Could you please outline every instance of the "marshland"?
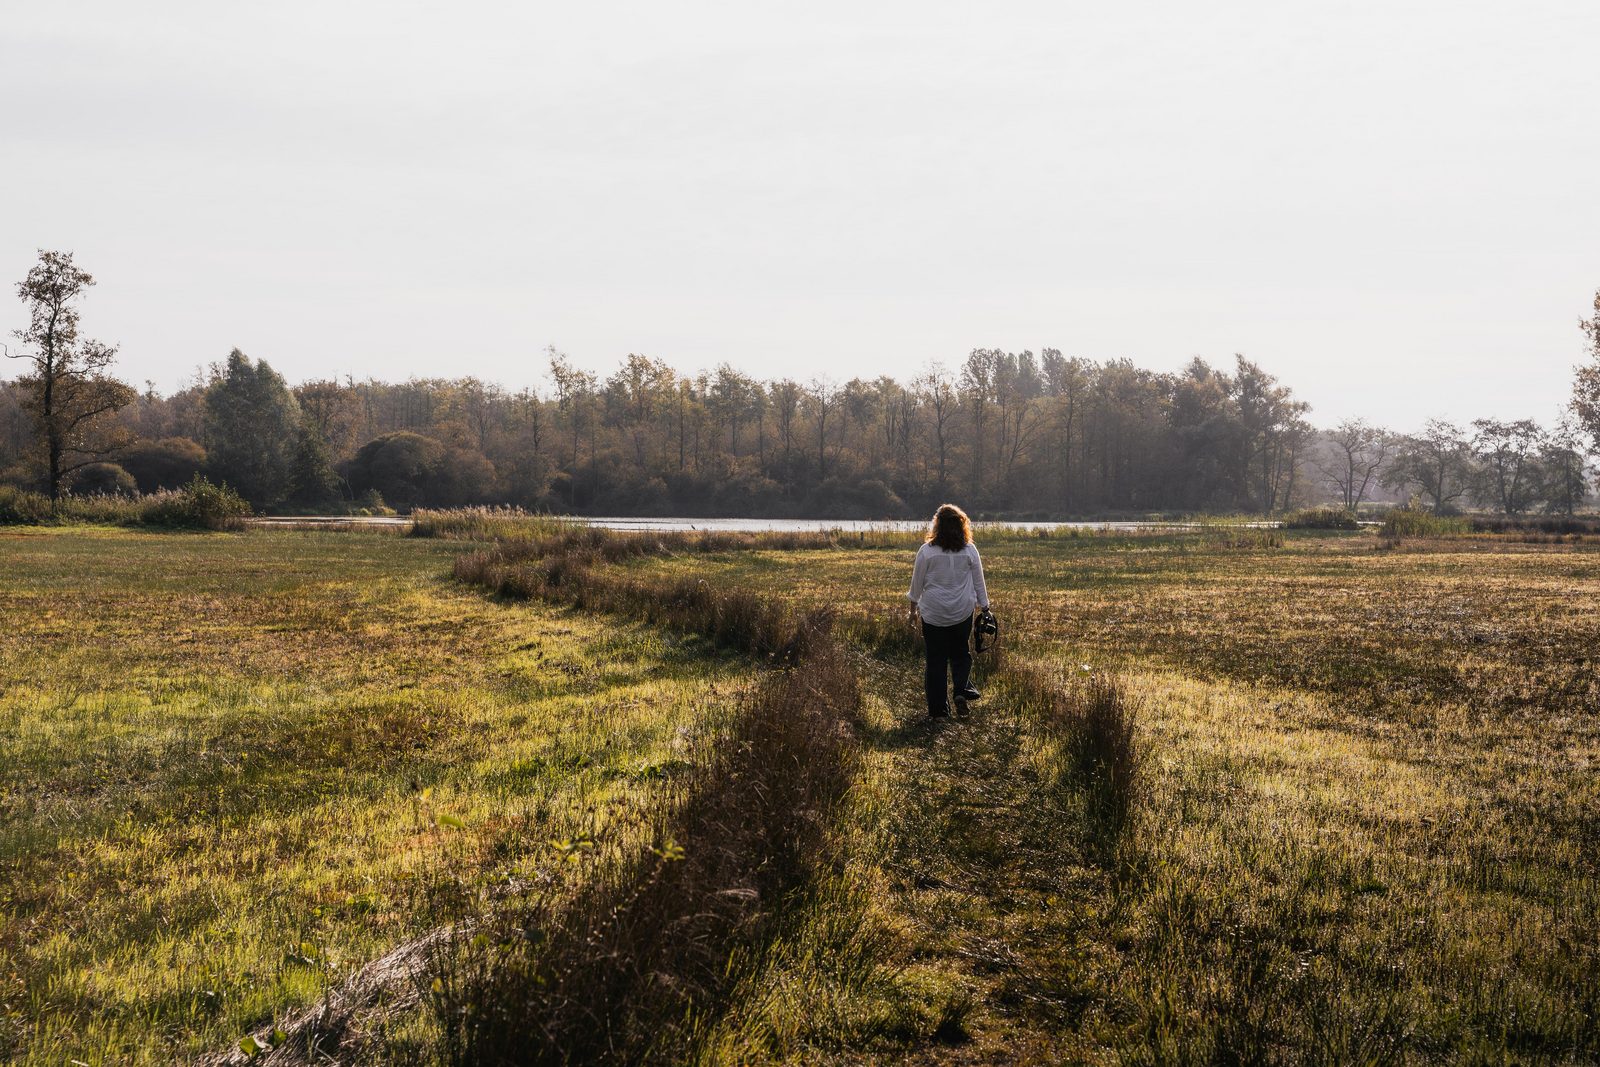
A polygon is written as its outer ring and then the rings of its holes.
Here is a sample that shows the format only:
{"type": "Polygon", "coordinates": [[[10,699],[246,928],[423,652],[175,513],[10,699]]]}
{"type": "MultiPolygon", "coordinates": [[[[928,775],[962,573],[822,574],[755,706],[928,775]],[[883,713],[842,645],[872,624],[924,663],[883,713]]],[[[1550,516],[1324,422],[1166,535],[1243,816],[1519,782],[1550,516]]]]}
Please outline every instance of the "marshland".
{"type": "Polygon", "coordinates": [[[915,534],[628,534],[472,511],[421,514],[413,536],[373,532],[166,533],[87,526],[5,530],[3,691],[4,1053],[19,1063],[155,1063],[246,1055],[353,1062],[766,1062],[1581,1061],[1599,1055],[1600,836],[1597,545],[1581,534],[1319,532],[1218,527],[1178,532],[994,531],[979,535],[1004,635],[977,668],[985,696],[968,719],[929,725],[920,712],[916,650],[899,608],[915,534]],[[368,997],[339,1000],[363,965],[432,934],[430,947],[368,997]]]}
{"type": "Polygon", "coordinates": [[[0,1064],[22,1067],[1010,1067],[1600,1065],[1600,145],[1600,6],[1589,0],[1489,3],[809,3],[143,3],[8,3],[0,30],[0,280],[0,1064]]]}

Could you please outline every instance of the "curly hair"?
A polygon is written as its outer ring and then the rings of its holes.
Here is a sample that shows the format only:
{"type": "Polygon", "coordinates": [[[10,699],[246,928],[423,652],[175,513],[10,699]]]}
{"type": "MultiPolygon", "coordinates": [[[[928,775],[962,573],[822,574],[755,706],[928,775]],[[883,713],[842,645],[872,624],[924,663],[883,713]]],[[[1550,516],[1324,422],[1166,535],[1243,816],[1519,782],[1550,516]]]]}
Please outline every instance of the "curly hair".
{"type": "Polygon", "coordinates": [[[970,520],[963,510],[952,504],[944,504],[938,508],[930,524],[925,540],[946,551],[960,551],[972,541],[970,520]]]}

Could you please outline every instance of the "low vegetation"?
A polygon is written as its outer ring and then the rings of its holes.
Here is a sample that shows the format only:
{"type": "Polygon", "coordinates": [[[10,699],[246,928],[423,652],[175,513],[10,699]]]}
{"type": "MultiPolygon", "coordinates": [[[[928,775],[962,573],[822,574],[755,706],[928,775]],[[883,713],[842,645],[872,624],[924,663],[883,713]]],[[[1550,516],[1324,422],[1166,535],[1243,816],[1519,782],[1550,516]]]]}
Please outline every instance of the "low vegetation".
{"type": "Polygon", "coordinates": [[[828,829],[851,780],[853,741],[847,726],[860,698],[851,671],[819,621],[794,669],[768,677],[726,729],[705,737],[688,770],[653,820],[653,833],[629,853],[598,864],[575,896],[534,891],[497,914],[492,939],[476,935],[436,968],[439,980],[435,997],[445,1059],[462,1064],[673,1062],[690,1057],[805,892],[833,862],[828,829]]]}
{"type": "Polygon", "coordinates": [[[1283,520],[1284,527],[1288,529],[1333,530],[1358,530],[1360,525],[1356,515],[1351,511],[1329,508],[1313,508],[1300,510],[1289,514],[1283,520]]]}
{"type": "Polygon", "coordinates": [[[53,503],[46,495],[0,486],[0,525],[69,525],[76,524],[159,527],[175,529],[241,530],[252,508],[230,488],[213,484],[197,473],[183,488],[128,495],[106,494],[62,497],[53,503]]]}
{"type": "Polygon", "coordinates": [[[0,609],[9,631],[0,646],[0,1062],[170,1063],[224,1049],[336,987],[365,962],[454,918],[476,915],[507,887],[565,864],[555,842],[594,839],[624,846],[685,763],[685,740],[724,717],[752,678],[750,667],[647,625],[508,610],[448,579],[456,544],[360,535],[273,532],[177,537],[139,531],[11,528],[0,532],[0,609]]]}
{"type": "MultiPolygon", "coordinates": [[[[1594,649],[1600,646],[1593,549],[1586,545],[1526,545],[1514,534],[1457,540],[1411,535],[1397,552],[1375,536],[1286,531],[1275,544],[1233,544],[1204,531],[1124,538],[1002,538],[984,545],[998,608],[1009,622],[1008,661],[989,684],[1001,698],[945,755],[965,767],[987,764],[1017,781],[1016,789],[980,788],[1019,828],[981,814],[889,818],[903,832],[934,834],[937,844],[904,844],[924,872],[887,899],[913,922],[921,965],[976,993],[961,1028],[980,1047],[1027,1039],[1042,1057],[1116,1054],[1129,1060],[1383,1060],[1592,1058],[1600,1049],[1594,946],[1600,943],[1594,813],[1600,806],[1591,767],[1600,745],[1594,649]],[[973,827],[1017,847],[1040,847],[1029,811],[1051,774],[1076,765],[1072,749],[1052,746],[1005,681],[1020,674],[1019,661],[1113,673],[1141,712],[1131,746],[1144,754],[1132,814],[1111,850],[1094,838],[1096,790],[1064,793],[1081,817],[1055,826],[1053,873],[988,854],[989,883],[930,854],[973,827]],[[957,909],[935,880],[999,898],[957,909]],[[1002,947],[967,940],[979,929],[1005,930],[1002,947]],[[1050,1003],[1013,999],[1018,989],[1007,974],[1050,1003]],[[1047,931],[1051,949],[1018,948],[1047,931]]],[[[670,556],[625,566],[780,596],[799,607],[834,604],[847,614],[897,597],[905,563],[898,549],[835,547],[670,556]]],[[[950,771],[952,797],[971,776],[950,771]]]]}
{"type": "Polygon", "coordinates": [[[915,639],[902,618],[908,535],[616,535],[514,514],[425,515],[414,538],[285,533],[169,538],[127,531],[11,530],[23,564],[6,589],[8,615],[64,589],[89,590],[53,615],[29,612],[26,655],[3,654],[9,751],[6,810],[5,971],[27,976],[5,992],[8,1052],[22,1060],[158,1059],[174,1050],[225,1050],[246,1030],[266,1046],[275,1022],[387,948],[433,932],[424,975],[367,1018],[285,1034],[275,1058],[335,1053],[346,1062],[1239,1062],[1583,1062],[1600,1056],[1600,911],[1597,661],[1600,577],[1590,542],[1526,543],[1526,531],[1382,534],[1308,529],[985,534],[982,546],[1005,636],[976,679],[986,694],[971,717],[934,728],[920,719],[915,639]],[[116,656],[80,663],[87,618],[118,637],[116,656]],[[220,871],[205,896],[175,868],[220,871]],[[182,637],[184,678],[156,653],[182,637]],[[262,963],[304,943],[315,963],[262,963]],[[140,865],[110,865],[110,843],[141,853],[140,865]],[[124,583],[135,591],[126,616],[105,603],[124,583]]]}
{"type": "Polygon", "coordinates": [[[1388,537],[1434,537],[1452,534],[1461,534],[1470,532],[1472,528],[1471,522],[1464,517],[1438,515],[1427,511],[1408,509],[1393,509],[1385,515],[1381,533],[1388,537]]]}

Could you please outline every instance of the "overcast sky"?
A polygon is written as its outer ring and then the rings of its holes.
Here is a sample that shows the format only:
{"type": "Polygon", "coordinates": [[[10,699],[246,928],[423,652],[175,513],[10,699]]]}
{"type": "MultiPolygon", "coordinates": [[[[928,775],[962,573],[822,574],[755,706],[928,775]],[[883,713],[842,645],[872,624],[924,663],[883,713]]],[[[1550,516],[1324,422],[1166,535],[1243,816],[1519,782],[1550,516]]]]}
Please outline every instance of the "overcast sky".
{"type": "MultiPolygon", "coordinates": [[[[1600,286],[1600,6],[1595,0],[1158,3],[437,3],[8,3],[0,25],[0,277],[19,280],[40,248],[71,249],[100,282],[83,310],[88,333],[121,346],[121,375],[168,390],[236,345],[297,381],[317,376],[479,376],[517,387],[541,382],[547,344],[605,374],[630,350],[696,369],[725,361],[762,376],[911,376],[935,359],[955,367],[973,346],[1040,349],[1174,370],[1194,354],[1224,364],[1240,351],[1291,384],[1321,424],[1359,413],[1407,430],[1430,415],[1552,418],[1583,350],[1576,323],[1600,286]]],[[[0,327],[21,326],[22,306],[6,301],[0,327]]]]}

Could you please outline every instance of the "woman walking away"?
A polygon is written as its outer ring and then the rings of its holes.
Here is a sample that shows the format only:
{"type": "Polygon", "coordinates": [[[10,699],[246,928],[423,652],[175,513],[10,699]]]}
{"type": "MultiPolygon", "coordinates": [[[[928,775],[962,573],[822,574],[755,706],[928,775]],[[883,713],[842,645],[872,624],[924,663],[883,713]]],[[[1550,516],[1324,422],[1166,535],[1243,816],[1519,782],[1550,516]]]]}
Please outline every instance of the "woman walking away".
{"type": "Polygon", "coordinates": [[[973,543],[968,516],[956,505],[940,505],[932,520],[925,542],[917,551],[908,597],[912,603],[911,618],[914,623],[920,613],[926,656],[925,690],[929,717],[946,717],[950,707],[946,698],[946,671],[952,671],[956,711],[965,716],[968,703],[981,695],[969,683],[972,660],[968,645],[975,607],[987,610],[989,603],[979,552],[973,543]]]}

